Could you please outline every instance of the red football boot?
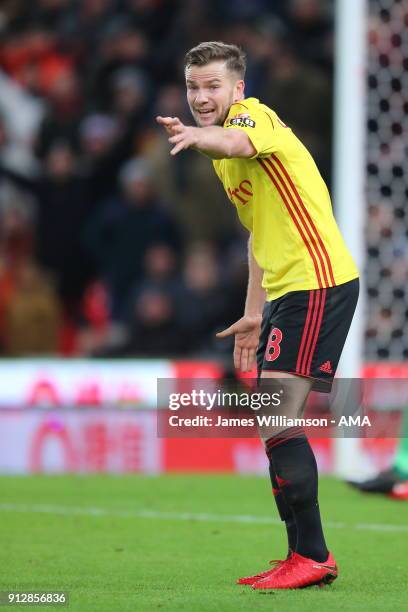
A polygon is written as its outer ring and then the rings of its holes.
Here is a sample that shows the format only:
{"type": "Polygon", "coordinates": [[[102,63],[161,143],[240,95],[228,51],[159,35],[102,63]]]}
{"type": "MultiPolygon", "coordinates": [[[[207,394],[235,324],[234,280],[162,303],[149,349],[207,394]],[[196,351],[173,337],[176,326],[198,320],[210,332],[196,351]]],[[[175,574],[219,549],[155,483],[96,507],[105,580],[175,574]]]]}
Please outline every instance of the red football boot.
{"type": "Polygon", "coordinates": [[[288,559],[282,560],[272,560],[269,562],[273,567],[265,571],[252,576],[246,577],[241,578],[237,580],[237,584],[246,585],[252,585],[257,582],[265,578],[270,576],[286,563],[286,562],[290,557],[293,553],[290,553],[287,558],[288,559]]]}
{"type": "Polygon", "coordinates": [[[323,563],[317,562],[313,560],[302,556],[297,553],[292,553],[291,557],[282,564],[278,571],[252,584],[252,589],[291,589],[302,588],[314,585],[322,586],[330,583],[336,579],[338,572],[335,560],[331,553],[329,553],[327,561],[323,563]]]}
{"type": "Polygon", "coordinates": [[[389,495],[391,498],[399,500],[403,500],[408,501],[408,481],[404,482],[403,482],[395,484],[394,485],[389,495]]]}

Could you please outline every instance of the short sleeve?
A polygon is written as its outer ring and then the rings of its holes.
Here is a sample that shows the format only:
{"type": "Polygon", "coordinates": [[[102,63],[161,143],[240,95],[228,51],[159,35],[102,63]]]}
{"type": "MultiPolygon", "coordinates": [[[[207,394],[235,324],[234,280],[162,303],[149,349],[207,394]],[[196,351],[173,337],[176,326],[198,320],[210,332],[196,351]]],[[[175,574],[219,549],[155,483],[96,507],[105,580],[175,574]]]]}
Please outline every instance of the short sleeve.
{"type": "Polygon", "coordinates": [[[258,108],[254,105],[249,105],[238,103],[232,105],[223,127],[230,129],[239,129],[244,131],[250,139],[257,153],[253,157],[253,158],[266,156],[277,150],[277,136],[278,130],[271,116],[261,108],[258,108]]]}

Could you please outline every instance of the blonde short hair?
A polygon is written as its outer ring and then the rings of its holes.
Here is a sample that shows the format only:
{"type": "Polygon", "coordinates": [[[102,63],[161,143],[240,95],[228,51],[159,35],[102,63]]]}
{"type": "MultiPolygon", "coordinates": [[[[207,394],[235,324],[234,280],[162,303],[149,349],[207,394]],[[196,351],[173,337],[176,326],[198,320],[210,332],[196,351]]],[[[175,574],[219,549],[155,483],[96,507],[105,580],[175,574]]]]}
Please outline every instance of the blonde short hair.
{"type": "Polygon", "coordinates": [[[246,55],[238,46],[217,41],[212,41],[208,42],[203,42],[186,52],[184,65],[185,69],[191,66],[203,66],[215,61],[225,61],[228,70],[236,73],[240,78],[244,79],[246,68],[246,55]]]}

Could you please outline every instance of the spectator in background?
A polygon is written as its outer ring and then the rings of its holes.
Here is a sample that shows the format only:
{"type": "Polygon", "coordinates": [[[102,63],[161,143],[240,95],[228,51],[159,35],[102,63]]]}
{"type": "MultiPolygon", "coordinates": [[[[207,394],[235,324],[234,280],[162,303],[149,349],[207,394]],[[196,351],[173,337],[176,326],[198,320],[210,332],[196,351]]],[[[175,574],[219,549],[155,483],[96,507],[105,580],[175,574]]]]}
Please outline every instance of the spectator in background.
{"type": "Polygon", "coordinates": [[[57,49],[57,40],[54,33],[42,23],[33,20],[22,27],[17,27],[9,30],[3,40],[0,64],[10,76],[27,90],[36,95],[47,95],[50,82],[60,70],[65,70],[70,63],[69,57],[62,55],[57,49]]]}
{"type": "Polygon", "coordinates": [[[60,303],[51,283],[47,279],[38,266],[28,261],[23,265],[18,274],[14,291],[7,305],[5,317],[6,321],[4,339],[6,353],[11,356],[18,356],[56,354],[59,346],[59,332],[61,320],[60,303]]]}
{"type": "Polygon", "coordinates": [[[132,286],[141,280],[143,271],[142,264],[147,249],[153,244],[159,242],[169,245],[179,253],[181,246],[181,239],[178,227],[172,216],[157,198],[151,166],[145,159],[136,158],[129,161],[122,167],[119,177],[120,192],[105,203],[92,219],[87,232],[87,245],[98,267],[100,276],[105,280],[112,296],[112,313],[115,318],[120,318],[129,297],[132,286]]]}
{"type": "Polygon", "coordinates": [[[81,306],[81,320],[78,332],[74,339],[74,352],[84,355],[90,356],[109,351],[121,346],[126,338],[126,334],[124,329],[111,323],[110,314],[111,309],[110,300],[110,296],[106,286],[101,280],[97,279],[88,285],[83,298],[81,306]]]}
{"type": "Polygon", "coordinates": [[[90,95],[99,103],[109,98],[109,90],[112,74],[120,68],[128,67],[144,69],[148,68],[148,59],[149,43],[143,32],[133,27],[128,17],[124,14],[117,14],[103,24],[103,28],[99,30],[99,37],[98,52],[88,59],[88,86],[90,95]]]}
{"type": "Polygon", "coordinates": [[[145,284],[129,301],[127,315],[124,321],[124,326],[105,336],[105,340],[93,354],[102,357],[132,356],[149,357],[174,357],[189,354],[193,351],[189,335],[180,324],[180,317],[177,311],[177,303],[173,296],[159,287],[145,284]]]}
{"type": "Polygon", "coordinates": [[[164,355],[171,357],[188,354],[192,351],[188,335],[184,334],[178,323],[178,315],[175,302],[170,295],[162,290],[147,287],[139,293],[133,304],[130,317],[128,321],[129,336],[128,340],[122,348],[121,353],[134,356],[160,357],[164,355]]]}
{"type": "Polygon", "coordinates": [[[130,67],[123,67],[113,73],[111,78],[110,105],[112,116],[117,123],[118,133],[117,143],[109,161],[110,167],[114,169],[116,178],[119,169],[125,160],[133,156],[143,148],[143,142],[146,123],[149,117],[149,107],[151,83],[142,70],[130,67]]]}
{"type": "MultiPolygon", "coordinates": [[[[145,156],[149,158],[157,178],[155,182],[159,194],[166,194],[166,197],[173,207],[177,209],[181,219],[183,212],[178,210],[182,205],[180,201],[180,197],[185,191],[189,180],[188,169],[185,159],[175,160],[172,169],[170,165],[168,153],[168,140],[156,126],[151,126],[151,130],[144,130],[145,136],[145,156]]],[[[179,116],[187,119],[189,111],[186,105],[183,87],[176,83],[171,83],[163,86],[157,94],[156,101],[153,110],[153,115],[158,113],[161,107],[165,108],[169,116],[179,116]]]]}
{"type": "Polygon", "coordinates": [[[148,110],[148,103],[150,84],[144,73],[140,70],[135,68],[121,68],[113,73],[111,80],[112,110],[123,124],[123,130],[131,128],[135,130],[140,127],[142,123],[146,118],[148,110]]]}
{"type": "Polygon", "coordinates": [[[1,216],[0,219],[0,254],[8,270],[13,272],[18,271],[22,264],[32,256],[34,239],[31,214],[26,204],[32,201],[18,193],[14,188],[9,189],[2,189],[0,193],[1,216]],[[5,194],[12,199],[9,202],[5,194]]]}
{"type": "Polygon", "coordinates": [[[27,176],[31,176],[38,172],[38,162],[35,158],[33,148],[33,142],[44,113],[44,102],[25,91],[15,82],[0,70],[0,163],[8,168],[13,169],[27,176]]]}
{"type": "Polygon", "coordinates": [[[41,160],[45,157],[53,143],[57,140],[67,142],[73,149],[77,150],[79,145],[78,140],[78,124],[83,113],[83,100],[81,94],[81,83],[78,76],[71,67],[57,73],[50,83],[47,99],[48,103],[46,112],[40,125],[36,140],[36,151],[41,160]]]}
{"type": "Polygon", "coordinates": [[[92,113],[85,116],[79,125],[80,156],[81,172],[88,180],[91,200],[97,205],[103,200],[113,195],[116,187],[116,180],[119,169],[130,153],[127,145],[128,139],[124,143],[121,137],[119,124],[116,118],[109,114],[103,113],[92,113]]]}
{"type": "Polygon", "coordinates": [[[3,168],[3,175],[22,189],[35,197],[37,212],[35,222],[36,235],[35,250],[38,261],[54,278],[60,299],[65,303],[67,316],[74,317],[84,289],[92,274],[92,270],[85,257],[81,242],[81,232],[88,218],[92,205],[87,192],[87,184],[78,173],[77,160],[70,146],[64,142],[56,142],[50,147],[44,163],[42,175],[36,179],[30,179],[3,168]]]}
{"type": "MultiPolygon", "coordinates": [[[[145,252],[142,269],[142,280],[134,285],[130,293],[130,297],[125,305],[120,321],[112,323],[110,318],[111,308],[109,293],[104,283],[98,280],[90,284],[85,293],[82,305],[82,320],[81,327],[77,340],[77,348],[80,353],[88,355],[115,355],[134,350],[139,350],[139,331],[145,328],[143,321],[138,318],[138,310],[137,305],[140,297],[149,294],[169,297],[171,304],[171,310],[174,310],[174,301],[180,287],[180,281],[178,275],[178,256],[176,252],[168,243],[153,243],[145,252]]],[[[170,351],[175,347],[169,346],[170,351]]]]}
{"type": "Polygon", "coordinates": [[[183,271],[183,282],[178,296],[177,311],[183,335],[189,338],[190,346],[192,351],[207,350],[214,339],[213,334],[227,322],[228,310],[228,295],[221,283],[221,274],[214,247],[211,243],[200,243],[192,246],[186,256],[183,271]]]}
{"type": "Polygon", "coordinates": [[[179,288],[180,284],[179,273],[179,260],[178,253],[170,244],[157,242],[153,244],[146,250],[143,263],[143,279],[141,284],[136,289],[136,293],[142,290],[146,287],[154,287],[159,289],[174,296],[179,288]]]}
{"type": "Polygon", "coordinates": [[[73,2],[70,0],[63,0],[64,4],[60,9],[55,16],[55,26],[61,38],[70,49],[82,67],[86,70],[89,62],[95,61],[95,58],[89,57],[88,50],[97,48],[99,43],[100,33],[107,21],[111,19],[114,13],[116,0],[81,0],[81,2],[73,2]]]}
{"type": "Polygon", "coordinates": [[[10,185],[3,183],[0,189],[0,352],[7,351],[6,339],[7,323],[7,311],[15,293],[19,275],[21,270],[32,257],[33,249],[33,229],[31,216],[32,212],[32,202],[10,185]]]}

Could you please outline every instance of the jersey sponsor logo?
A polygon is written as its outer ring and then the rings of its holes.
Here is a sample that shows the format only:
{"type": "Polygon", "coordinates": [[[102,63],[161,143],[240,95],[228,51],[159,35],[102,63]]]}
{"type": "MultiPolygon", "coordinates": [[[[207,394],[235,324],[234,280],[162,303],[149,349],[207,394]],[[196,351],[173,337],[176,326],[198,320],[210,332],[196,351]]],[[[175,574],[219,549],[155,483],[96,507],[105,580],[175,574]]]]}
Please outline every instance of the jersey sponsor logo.
{"type": "Polygon", "coordinates": [[[237,188],[232,188],[228,187],[227,190],[230,199],[233,204],[239,203],[245,206],[253,196],[252,183],[247,179],[243,179],[237,188]]]}
{"type": "Polygon", "coordinates": [[[250,118],[250,114],[239,114],[229,119],[228,125],[232,125],[240,127],[249,127],[254,128],[256,124],[254,120],[250,118]]]}

